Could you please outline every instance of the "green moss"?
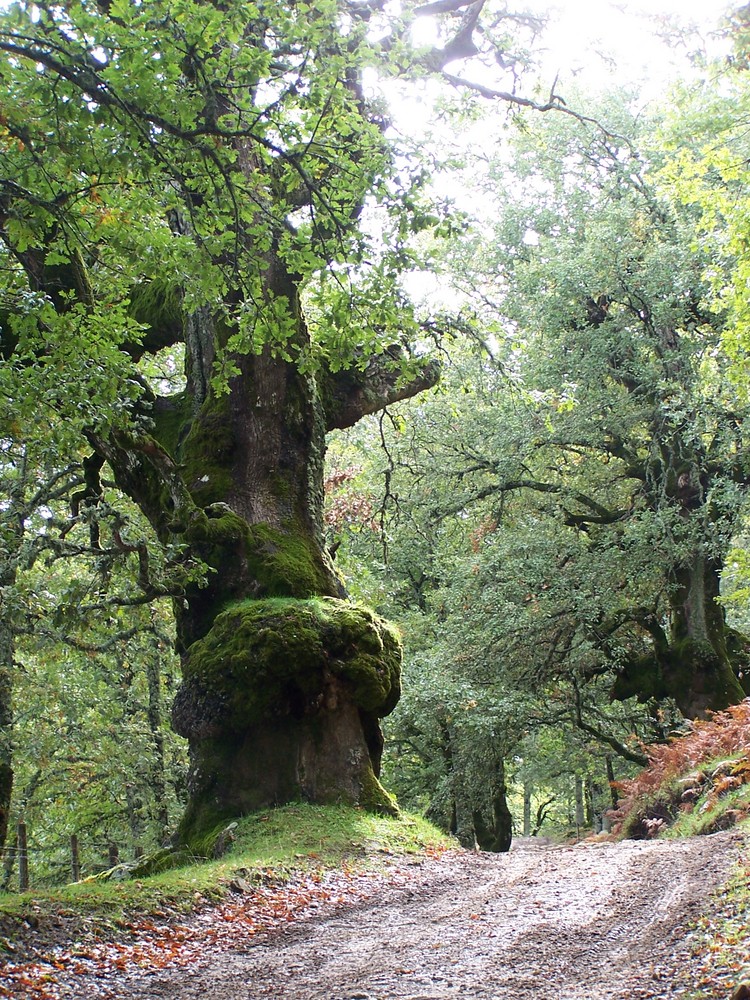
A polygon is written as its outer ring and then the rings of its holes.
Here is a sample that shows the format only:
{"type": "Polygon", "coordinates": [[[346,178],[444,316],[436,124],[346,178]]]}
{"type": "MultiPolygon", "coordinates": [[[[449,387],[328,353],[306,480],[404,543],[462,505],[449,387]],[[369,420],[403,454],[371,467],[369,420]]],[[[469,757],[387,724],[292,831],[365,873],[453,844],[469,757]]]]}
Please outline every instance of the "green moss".
{"type": "Polygon", "coordinates": [[[253,571],[262,593],[272,597],[286,595],[301,598],[328,591],[329,582],[325,573],[318,548],[307,530],[291,522],[283,531],[266,524],[255,524],[248,528],[247,540],[252,557],[253,571]]]}
{"type": "Polygon", "coordinates": [[[130,313],[139,323],[143,323],[158,332],[172,331],[175,338],[179,337],[182,327],[182,308],[178,286],[162,279],[139,283],[132,288],[130,298],[130,313]]]}
{"type": "Polygon", "coordinates": [[[691,701],[685,701],[686,695],[695,694],[699,702],[713,711],[720,711],[743,700],[744,694],[727,655],[722,656],[707,640],[699,641],[689,637],[684,637],[672,642],[664,672],[668,682],[668,693],[673,697],[686,715],[695,715],[691,701]]]}
{"type": "Polygon", "coordinates": [[[202,506],[225,500],[232,488],[231,460],[235,445],[228,395],[217,396],[209,395],[194,420],[190,431],[183,443],[180,457],[184,470],[185,480],[196,503],[202,506]]]}
{"type": "Polygon", "coordinates": [[[360,800],[359,805],[369,812],[386,816],[398,817],[400,812],[395,798],[387,792],[371,770],[368,770],[363,777],[360,800]]]}
{"type": "Polygon", "coordinates": [[[339,678],[357,707],[383,715],[392,709],[399,697],[401,649],[396,632],[368,609],[331,598],[307,599],[271,598],[234,604],[217,616],[209,633],[190,647],[184,667],[184,685],[191,690],[191,700],[200,705],[203,727],[222,732],[243,731],[256,720],[271,714],[309,714],[324,692],[331,676],[339,678]]]}
{"type": "Polygon", "coordinates": [[[685,715],[694,716],[707,708],[717,711],[742,700],[744,695],[728,658],[720,655],[708,641],[700,642],[690,637],[672,639],[669,650],[659,655],[650,654],[630,660],[616,679],[610,694],[616,700],[624,700],[635,695],[640,703],[652,698],[673,697],[685,715]]]}
{"type": "Polygon", "coordinates": [[[611,697],[615,700],[626,700],[631,697],[636,697],[640,703],[646,702],[651,698],[661,698],[667,696],[667,691],[663,679],[660,665],[655,655],[649,654],[643,656],[630,658],[616,678],[611,690],[611,697]]]}
{"type": "Polygon", "coordinates": [[[176,458],[184,430],[192,418],[192,405],[187,393],[183,392],[168,399],[153,415],[155,428],[154,436],[159,443],[168,450],[172,456],[176,458]]]}
{"type": "Polygon", "coordinates": [[[189,852],[194,858],[210,858],[213,854],[213,847],[217,837],[233,817],[228,810],[221,810],[202,796],[199,800],[192,799],[182,818],[178,829],[173,838],[178,851],[189,852]]]}
{"type": "Polygon", "coordinates": [[[201,546],[201,554],[208,564],[216,568],[237,565],[247,583],[246,592],[252,586],[258,596],[304,598],[327,591],[330,584],[315,540],[292,522],[280,529],[264,523],[251,525],[224,504],[214,503],[208,505],[203,513],[197,514],[186,531],[187,541],[201,546]]]}

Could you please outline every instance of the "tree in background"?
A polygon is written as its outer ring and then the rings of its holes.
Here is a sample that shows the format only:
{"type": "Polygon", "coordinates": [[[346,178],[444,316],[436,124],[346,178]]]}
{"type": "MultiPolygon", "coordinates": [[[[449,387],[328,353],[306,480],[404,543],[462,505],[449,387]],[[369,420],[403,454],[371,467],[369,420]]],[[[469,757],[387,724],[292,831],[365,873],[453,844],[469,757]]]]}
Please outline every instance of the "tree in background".
{"type": "Polygon", "coordinates": [[[479,273],[489,317],[495,315],[499,361],[519,388],[516,405],[493,440],[479,438],[469,422],[458,420],[455,440],[443,459],[455,475],[458,508],[492,496],[499,512],[505,499],[518,492],[537,497],[536,573],[526,559],[529,607],[542,606],[566,592],[569,611],[551,631],[546,649],[551,664],[577,657],[585,673],[614,672],[614,697],[673,698],[688,718],[718,709],[745,697],[738,676],[747,658],[746,640],[728,626],[719,595],[725,559],[745,509],[748,480],[745,464],[745,402],[728,378],[730,364],[722,345],[726,316],[713,310],[706,276],[710,254],[694,243],[694,216],[672,200],[657,180],[664,153],[658,148],[644,153],[635,120],[604,108],[599,118],[610,123],[607,131],[562,123],[536,123],[519,143],[513,171],[500,163],[488,173],[487,188],[502,187],[505,204],[490,240],[480,239],[465,268],[467,285],[476,290],[479,273]]]}
{"type": "MultiPolygon", "coordinates": [[[[684,207],[662,180],[672,150],[659,135],[660,118],[638,126],[620,95],[596,113],[607,128],[559,121],[531,122],[517,140],[514,166],[501,156],[489,169],[475,201],[492,207],[472,236],[461,241],[452,262],[467,303],[465,318],[485,352],[472,360],[452,352],[457,371],[443,378],[444,396],[391,410],[359,452],[343,450],[350,492],[362,465],[359,505],[348,500],[356,527],[339,550],[339,560],[353,574],[363,551],[382,563],[382,577],[368,572],[366,585],[393,617],[408,621],[411,692],[390,725],[399,747],[398,770],[409,770],[400,790],[415,801],[425,794],[447,825],[475,832],[455,815],[449,776],[459,756],[446,731],[462,725],[478,761],[492,757],[461,713],[467,706],[505,757],[523,754],[524,711],[507,694],[526,690],[539,699],[530,710],[531,732],[562,728],[601,748],[598,784],[605,790],[613,754],[633,766],[645,761],[638,741],[664,740],[679,722],[672,701],[690,718],[743,698],[748,654],[747,639],[727,622],[723,585],[728,554],[734,560],[746,510],[745,394],[725,348],[734,312],[713,291],[737,264],[742,248],[723,256],[695,242],[695,209],[684,207]],[[365,457],[379,437],[384,445],[380,498],[365,457]]],[[[492,766],[482,777],[489,789],[492,766]]]]}
{"type": "Polygon", "coordinates": [[[340,568],[359,594],[400,625],[405,637],[404,695],[388,723],[384,771],[401,802],[425,810],[434,821],[457,834],[464,844],[507,850],[512,816],[515,833],[522,832],[521,788],[542,812],[537,827],[552,809],[557,828],[575,830],[566,808],[574,801],[577,776],[590,801],[589,819],[612,805],[608,782],[646,761],[639,743],[665,739],[677,722],[676,712],[660,711],[658,704],[609,704],[610,679],[589,675],[591,656],[585,641],[561,656],[560,628],[575,629],[577,616],[596,615],[611,586],[605,563],[593,578],[587,553],[553,586],[549,576],[561,554],[560,526],[534,503],[535,494],[490,495],[467,503],[460,477],[446,476],[457,441],[509,450],[512,463],[514,441],[524,414],[503,370],[484,355],[462,356],[457,350],[437,392],[389,410],[387,416],[335,438],[330,451],[328,524],[340,568]]]}

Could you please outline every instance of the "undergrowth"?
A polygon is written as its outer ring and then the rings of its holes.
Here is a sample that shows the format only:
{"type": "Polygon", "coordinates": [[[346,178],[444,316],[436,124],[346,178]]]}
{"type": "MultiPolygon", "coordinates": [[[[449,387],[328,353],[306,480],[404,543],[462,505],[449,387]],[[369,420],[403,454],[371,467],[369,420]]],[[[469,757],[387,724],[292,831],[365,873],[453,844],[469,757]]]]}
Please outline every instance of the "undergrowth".
{"type": "Polygon", "coordinates": [[[750,817],[750,698],[707,719],[692,722],[692,731],[665,744],[648,747],[649,765],[635,778],[617,783],[620,799],[614,817],[614,831],[626,837],[641,838],[657,836],[686,836],[712,833],[741,823],[750,817]]]}
{"type": "Polygon", "coordinates": [[[685,994],[685,1000],[725,1000],[730,996],[747,996],[741,989],[744,984],[750,991],[750,940],[747,929],[750,918],[750,859],[746,851],[732,878],[723,889],[717,905],[697,921],[693,935],[694,972],[692,985],[685,994]]]}

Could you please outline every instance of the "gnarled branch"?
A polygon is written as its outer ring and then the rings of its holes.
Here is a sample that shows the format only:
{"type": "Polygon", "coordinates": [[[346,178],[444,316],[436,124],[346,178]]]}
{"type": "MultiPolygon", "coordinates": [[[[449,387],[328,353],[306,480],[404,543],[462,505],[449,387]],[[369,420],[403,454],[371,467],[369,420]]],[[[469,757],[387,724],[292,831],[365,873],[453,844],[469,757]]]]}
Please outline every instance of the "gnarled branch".
{"type": "Polygon", "coordinates": [[[348,368],[335,373],[326,373],[321,379],[321,392],[324,403],[327,430],[342,429],[353,425],[364,416],[380,411],[390,404],[412,397],[422,391],[435,385],[440,377],[440,363],[434,360],[426,361],[420,364],[414,373],[404,376],[401,363],[402,355],[401,348],[395,347],[370,359],[364,368],[348,368]]]}

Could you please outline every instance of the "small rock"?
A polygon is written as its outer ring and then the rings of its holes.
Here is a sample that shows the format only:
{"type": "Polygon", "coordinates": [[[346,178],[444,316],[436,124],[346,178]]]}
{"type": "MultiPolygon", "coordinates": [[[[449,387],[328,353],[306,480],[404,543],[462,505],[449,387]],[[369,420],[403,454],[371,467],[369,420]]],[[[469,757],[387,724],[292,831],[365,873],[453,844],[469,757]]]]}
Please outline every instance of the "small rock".
{"type": "Polygon", "coordinates": [[[711,779],[715,780],[720,777],[731,774],[736,764],[736,760],[730,759],[721,762],[715,767],[711,774],[711,779]]]}
{"type": "Polygon", "coordinates": [[[232,822],[223,830],[219,834],[213,846],[212,857],[217,860],[225,855],[236,838],[235,831],[238,825],[236,822],[232,822]]]}
{"type": "Polygon", "coordinates": [[[252,890],[252,885],[244,879],[240,877],[234,877],[229,883],[229,889],[233,892],[244,895],[249,894],[252,890]]]}

